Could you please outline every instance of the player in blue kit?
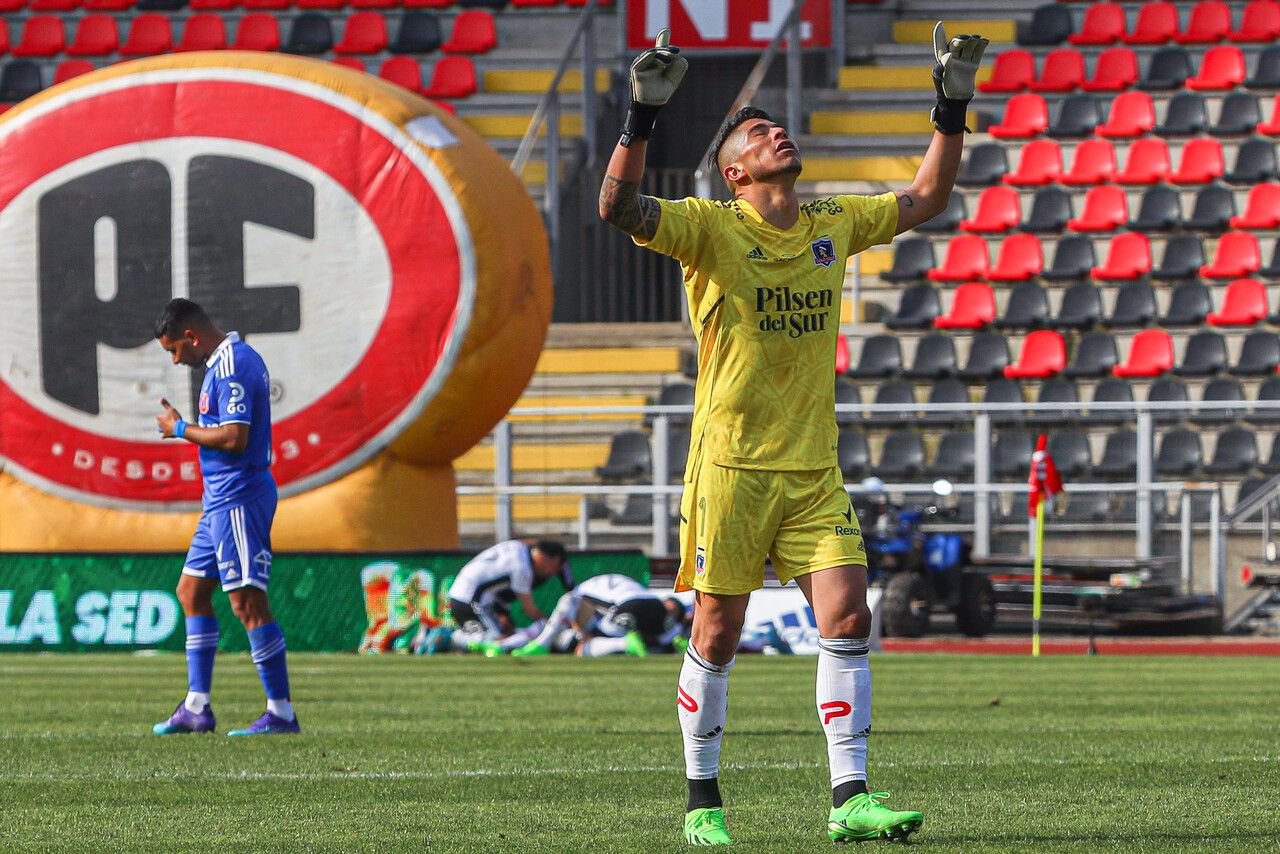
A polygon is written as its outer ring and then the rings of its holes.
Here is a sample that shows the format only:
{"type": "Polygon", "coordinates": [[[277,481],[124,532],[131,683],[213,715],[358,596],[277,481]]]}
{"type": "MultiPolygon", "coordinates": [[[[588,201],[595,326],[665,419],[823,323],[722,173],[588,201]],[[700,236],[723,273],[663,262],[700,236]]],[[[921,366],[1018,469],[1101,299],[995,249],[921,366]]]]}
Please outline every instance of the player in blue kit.
{"type": "Polygon", "coordinates": [[[163,437],[188,441],[198,446],[204,486],[201,515],[187,555],[176,592],[186,617],[189,693],[167,721],[155,725],[152,731],[160,735],[213,731],[217,726],[210,702],[210,690],[219,629],[212,605],[212,593],[219,583],[228,596],[233,610],[248,632],[252,655],[267,695],[267,711],[246,729],[230,731],[231,736],[294,733],[301,731],[291,704],[284,636],[269,607],[267,592],[272,558],[270,533],[277,502],[276,484],[270,472],[271,436],[269,377],[263,358],[234,332],[222,333],[198,304],[181,298],[171,300],[154,326],[155,336],[176,365],[204,369],[197,423],[188,424],[167,400],[160,401],[164,411],[156,419],[163,437]]]}

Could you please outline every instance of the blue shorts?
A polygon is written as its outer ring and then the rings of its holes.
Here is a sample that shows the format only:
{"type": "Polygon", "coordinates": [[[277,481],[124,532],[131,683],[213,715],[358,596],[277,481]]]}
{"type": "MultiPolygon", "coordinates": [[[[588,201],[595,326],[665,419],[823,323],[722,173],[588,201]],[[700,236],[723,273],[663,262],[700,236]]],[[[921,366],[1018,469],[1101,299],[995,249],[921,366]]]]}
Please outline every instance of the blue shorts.
{"type": "Polygon", "coordinates": [[[201,516],[184,563],[183,574],[206,579],[219,578],[224,592],[251,586],[266,590],[269,581],[272,558],[270,534],[277,501],[273,494],[250,503],[206,512],[201,516]]]}

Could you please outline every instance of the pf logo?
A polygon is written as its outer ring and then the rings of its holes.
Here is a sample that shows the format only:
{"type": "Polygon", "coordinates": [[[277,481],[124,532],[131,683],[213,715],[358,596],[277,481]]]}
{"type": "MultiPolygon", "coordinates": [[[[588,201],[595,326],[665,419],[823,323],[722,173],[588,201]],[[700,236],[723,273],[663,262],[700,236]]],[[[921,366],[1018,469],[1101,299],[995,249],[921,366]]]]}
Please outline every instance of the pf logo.
{"type": "MultiPolygon", "coordinates": [[[[492,422],[442,431],[417,424],[465,359],[476,316],[495,335],[494,321],[476,307],[488,274],[476,263],[486,238],[454,188],[455,154],[474,142],[465,130],[367,78],[304,60],[231,54],[166,57],[114,67],[43,93],[0,120],[0,375],[0,455],[6,470],[49,493],[122,508],[178,507],[199,501],[200,483],[192,446],[157,438],[153,420],[159,397],[172,399],[189,419],[202,408],[199,373],[172,366],[154,340],[152,324],[168,299],[183,295],[203,305],[222,329],[239,331],[265,358],[273,388],[273,472],[284,497],[328,483],[360,466],[414,427],[436,440],[435,451],[409,448],[405,458],[444,464],[490,428],[492,422]]],[[[500,274],[533,292],[545,260],[545,238],[529,262],[500,274]]]]}

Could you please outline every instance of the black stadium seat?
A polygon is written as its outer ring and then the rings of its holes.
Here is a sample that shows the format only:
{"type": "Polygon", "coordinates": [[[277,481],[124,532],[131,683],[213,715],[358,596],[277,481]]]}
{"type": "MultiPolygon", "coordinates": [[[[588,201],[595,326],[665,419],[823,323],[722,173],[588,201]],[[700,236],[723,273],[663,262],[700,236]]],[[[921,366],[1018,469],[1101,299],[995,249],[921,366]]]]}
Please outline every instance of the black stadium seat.
{"type": "Polygon", "coordinates": [[[1030,432],[1019,429],[1003,429],[998,432],[995,438],[991,456],[991,475],[997,479],[1026,479],[1034,447],[1034,440],[1030,432]]]}
{"type": "Polygon", "coordinates": [[[1243,142],[1237,151],[1234,168],[1223,176],[1225,181],[1234,184],[1250,185],[1278,178],[1278,170],[1274,144],[1268,139],[1253,137],[1243,142]]]}
{"type": "Polygon", "coordinates": [[[1192,62],[1188,51],[1184,48],[1176,46],[1162,47],[1153,54],[1145,73],[1138,83],[1138,88],[1150,91],[1165,91],[1181,89],[1193,72],[1192,62]]]}
{"type": "Polygon", "coordinates": [[[955,232],[962,221],[968,218],[967,208],[963,193],[957,192],[952,192],[949,199],[947,208],[940,214],[920,225],[915,227],[914,231],[929,234],[946,234],[955,232]]]}
{"type": "Polygon", "coordinates": [[[43,84],[39,65],[31,60],[16,59],[6,63],[0,75],[0,102],[8,103],[22,101],[42,90],[43,84]]]}
{"type": "MultiPolygon", "coordinates": [[[[1075,384],[1069,379],[1055,377],[1043,380],[1036,398],[1037,403],[1079,403],[1079,395],[1075,384]]],[[[1031,413],[1028,418],[1029,422],[1041,424],[1053,424],[1075,420],[1080,410],[1076,406],[1072,411],[1064,412],[1060,410],[1055,411],[1031,413]]]]}
{"type": "MultiPolygon", "coordinates": [[[[1202,389],[1201,401],[1242,401],[1246,400],[1241,382],[1233,377],[1215,377],[1207,382],[1202,389]]],[[[1197,423],[1231,422],[1243,416],[1244,409],[1200,409],[1190,414],[1190,421],[1197,423]]]]}
{"type": "Polygon", "coordinates": [[[1200,326],[1213,308],[1212,294],[1206,285],[1200,281],[1180,282],[1172,291],[1168,311],[1158,319],[1160,324],[1166,326],[1200,326]]]}
{"type": "Polygon", "coordinates": [[[1055,115],[1046,132],[1048,136],[1055,138],[1078,138],[1092,135],[1095,129],[1103,120],[1096,98],[1088,94],[1071,94],[1062,100],[1055,115]]]}
{"type": "Polygon", "coordinates": [[[1203,454],[1199,433],[1186,428],[1173,428],[1159,437],[1155,463],[1156,475],[1164,477],[1190,477],[1199,472],[1203,461],[1203,454]]]}
{"type": "Polygon", "coordinates": [[[1145,326],[1153,322],[1157,313],[1154,290],[1149,283],[1142,281],[1134,281],[1123,284],[1117,291],[1115,301],[1111,314],[1105,319],[1104,324],[1110,327],[1122,327],[1145,326]]]}
{"type": "Polygon", "coordinates": [[[925,473],[928,478],[944,478],[965,481],[972,480],[974,471],[974,434],[969,430],[951,430],[942,435],[937,446],[933,459],[926,468],[925,473]]]}
{"type": "Polygon", "coordinates": [[[1021,282],[1010,292],[1005,312],[995,320],[994,327],[1002,329],[1025,329],[1038,328],[1046,325],[1049,318],[1048,298],[1044,288],[1033,282],[1021,282]]]}
{"type": "Polygon", "coordinates": [[[1210,127],[1208,132],[1214,136],[1245,136],[1252,135],[1257,125],[1262,121],[1257,96],[1247,92],[1230,92],[1222,101],[1218,121],[1210,127]]]}
{"type": "Polygon", "coordinates": [[[392,54],[427,54],[438,50],[443,41],[439,20],[436,16],[426,12],[409,10],[402,15],[395,37],[388,48],[392,54]]]}
{"type": "Polygon", "coordinates": [[[1090,469],[1092,461],[1088,437],[1084,432],[1076,430],[1054,432],[1048,439],[1047,450],[1052,457],[1059,472],[1065,478],[1071,480],[1082,479],[1090,469]]]}
{"type": "Polygon", "coordinates": [[[903,430],[890,433],[885,439],[879,461],[875,468],[875,474],[883,480],[891,482],[909,481],[919,478],[924,471],[925,463],[924,445],[920,434],[914,431],[903,430]]]}
{"type": "Polygon", "coordinates": [[[1068,494],[1066,507],[1062,517],[1064,521],[1074,523],[1089,523],[1110,521],[1112,516],[1111,497],[1109,493],[1101,492],[1083,492],[1068,494]]]}
{"type": "Polygon", "coordinates": [[[993,378],[1003,378],[1003,370],[1010,362],[1010,353],[1007,339],[998,332],[985,331],[977,334],[972,339],[968,358],[959,375],[964,379],[972,381],[993,378]]]}
{"type": "Polygon", "coordinates": [[[972,417],[969,413],[961,411],[936,411],[932,405],[945,403],[949,404],[970,403],[968,388],[964,382],[954,377],[945,377],[936,381],[930,389],[924,411],[924,421],[930,424],[950,424],[971,421],[972,417]]]}
{"type": "Polygon", "coordinates": [[[894,247],[894,259],[891,269],[880,274],[883,280],[891,282],[913,282],[922,280],[930,269],[936,266],[936,259],[932,245],[928,238],[920,237],[911,237],[897,242],[894,247]]]}
{"type": "Polygon", "coordinates": [[[1195,136],[1205,132],[1208,125],[1208,115],[1204,96],[1196,92],[1179,92],[1170,99],[1167,107],[1164,121],[1154,128],[1154,132],[1161,136],[1195,136]]]}
{"type": "MultiPolygon", "coordinates": [[[[1263,381],[1259,386],[1254,399],[1259,402],[1275,402],[1280,403],[1280,375],[1272,375],[1263,381]]],[[[1280,424],[1280,409],[1268,410],[1259,409],[1253,411],[1245,417],[1248,422],[1257,425],[1280,424]]]]}
{"type": "Polygon", "coordinates": [[[875,379],[893,376],[901,371],[903,362],[901,348],[898,336],[879,334],[866,337],[863,341],[858,363],[847,372],[848,376],[858,379],[875,379]]]}
{"type": "Polygon", "coordinates": [[[1187,341],[1181,363],[1173,367],[1173,373],[1180,376],[1208,376],[1225,371],[1228,366],[1228,356],[1225,338],[1219,333],[1208,330],[1202,330],[1193,334],[1187,341]]]}
{"type": "Polygon", "coordinates": [[[1087,279],[1097,262],[1092,239],[1083,235],[1071,235],[1058,240],[1052,263],[1042,274],[1043,278],[1050,281],[1063,281],[1087,279]]]}
{"type": "Polygon", "coordinates": [[[1170,237],[1166,243],[1165,248],[1160,264],[1151,271],[1151,278],[1163,281],[1197,278],[1201,268],[1206,262],[1202,240],[1194,234],[1179,234],[1170,237]]]}
{"type": "Polygon", "coordinates": [[[1106,437],[1101,458],[1094,468],[1094,475],[1117,480],[1131,480],[1136,476],[1137,456],[1137,437],[1134,431],[1126,428],[1109,433],[1106,437]]]}
{"type": "Polygon", "coordinates": [[[911,367],[902,372],[902,376],[915,379],[934,379],[957,374],[957,360],[954,340],[946,334],[936,332],[925,335],[918,341],[911,367]]]}
{"type": "Polygon", "coordinates": [[[1113,337],[1105,332],[1092,332],[1081,336],[1071,360],[1063,372],[1063,376],[1075,378],[1079,377],[1094,378],[1111,376],[1111,368],[1119,363],[1118,347],[1113,337]]]}
{"type": "MultiPolygon", "coordinates": [[[[1107,377],[1099,382],[1094,389],[1091,401],[1105,403],[1129,403],[1135,400],[1131,384],[1125,379],[1114,377],[1107,377]]],[[[1090,407],[1088,415],[1090,423],[1120,423],[1132,417],[1131,411],[1115,409],[1102,410],[1090,407]]]]}
{"type": "Polygon", "coordinates": [[[965,187],[982,187],[1000,184],[1003,176],[1009,171],[1008,159],[1005,146],[997,141],[973,146],[956,179],[957,185],[965,187]]]}
{"type": "Polygon", "coordinates": [[[609,454],[605,464],[596,468],[596,474],[602,478],[610,480],[626,480],[638,478],[648,475],[652,470],[650,443],[648,434],[638,430],[626,430],[613,435],[611,440],[609,454]]]}
{"type": "Polygon", "coordinates": [[[1267,459],[1259,463],[1257,469],[1266,475],[1273,476],[1280,473],[1280,432],[1272,440],[1270,452],[1267,459]]]}
{"type": "MultiPolygon", "coordinates": [[[[857,386],[847,381],[837,378],[835,385],[835,404],[862,404],[861,394],[857,386]]],[[[857,423],[862,420],[862,415],[857,413],[842,413],[838,412],[836,416],[836,423],[842,426],[857,423]]]]}
{"type": "Polygon", "coordinates": [[[1262,50],[1258,56],[1254,74],[1245,80],[1244,85],[1248,88],[1253,89],[1272,90],[1280,88],[1280,46],[1273,45],[1262,50]]]}
{"type": "MultiPolygon", "coordinates": [[[[913,387],[909,382],[902,380],[890,380],[877,387],[873,402],[877,406],[908,404],[916,404],[913,387]]],[[[916,412],[911,410],[905,411],[893,411],[873,410],[867,418],[869,424],[880,426],[899,424],[912,421],[916,418],[916,412]]]]}
{"type": "Polygon", "coordinates": [[[838,465],[846,478],[852,480],[857,480],[866,476],[870,469],[870,451],[866,436],[858,430],[849,428],[841,428],[838,433],[837,446],[838,465]]]}
{"type": "Polygon", "coordinates": [[[1228,228],[1230,218],[1236,214],[1234,199],[1231,189],[1219,184],[1209,184],[1197,193],[1191,216],[1184,221],[1184,228],[1197,231],[1222,232],[1228,228]]]}
{"type": "Polygon", "coordinates": [[[1240,484],[1236,494],[1236,499],[1233,505],[1233,509],[1241,504],[1246,499],[1265,485],[1269,478],[1261,477],[1246,477],[1240,484]]]}
{"type": "MultiPolygon", "coordinates": [[[[1172,377],[1161,377],[1153,382],[1147,390],[1147,400],[1151,402],[1186,402],[1191,399],[1188,388],[1182,380],[1172,377]]],[[[1166,422],[1179,421],[1183,416],[1186,410],[1176,409],[1155,411],[1154,416],[1156,421],[1166,422]]]]}
{"type": "Polygon", "coordinates": [[[1070,193],[1061,187],[1051,186],[1038,189],[1034,195],[1029,216],[1020,226],[1023,231],[1034,233],[1061,233],[1065,228],[1068,221],[1074,217],[1070,193]]]}
{"type": "MultiPolygon", "coordinates": [[[[692,383],[684,382],[674,382],[663,386],[656,400],[654,405],[671,406],[687,406],[691,407],[694,403],[695,388],[692,383]]],[[[688,425],[692,417],[691,413],[687,414],[675,414],[668,416],[670,423],[674,425],[688,425]]],[[[646,426],[652,425],[653,416],[649,415],[644,418],[646,426]]],[[[688,428],[684,426],[686,433],[688,428]]]]}
{"type": "Polygon", "coordinates": [[[307,12],[298,15],[293,21],[286,41],[282,49],[286,53],[309,55],[322,54],[332,49],[333,37],[329,16],[319,13],[307,12]]]}
{"type": "Polygon", "coordinates": [[[1181,203],[1179,193],[1173,188],[1167,185],[1155,185],[1146,190],[1142,197],[1136,217],[1128,222],[1126,227],[1131,231],[1150,232],[1164,232],[1177,229],[1182,223],[1181,203]]]}
{"type": "MultiPolygon", "coordinates": [[[[1280,278],[1280,241],[1277,241],[1272,251],[1271,260],[1258,271],[1258,275],[1265,278],[1280,278]]],[[[1280,305],[1276,310],[1271,317],[1268,318],[1269,322],[1275,323],[1280,322],[1280,305]]]]}
{"type": "MultiPolygon", "coordinates": [[[[1115,520],[1122,523],[1133,523],[1136,518],[1136,492],[1125,492],[1120,494],[1115,513],[1115,520]]],[[[1166,512],[1168,501],[1165,491],[1153,491],[1149,492],[1152,518],[1157,519],[1166,518],[1166,512]]]]}
{"type": "Polygon", "coordinates": [[[1049,46],[1062,44],[1073,31],[1070,11],[1061,3],[1049,2],[1036,7],[1029,22],[1018,22],[1016,36],[1017,44],[1024,46],[1049,46]]]}
{"type": "Polygon", "coordinates": [[[1280,338],[1273,332],[1265,330],[1256,330],[1247,334],[1242,343],[1238,361],[1228,369],[1229,373],[1239,376],[1263,376],[1274,374],[1280,364],[1280,338]]]}
{"type": "Polygon", "coordinates": [[[923,282],[911,284],[901,292],[897,311],[884,320],[884,324],[891,329],[920,329],[933,328],[933,321],[941,312],[941,304],[937,290],[931,283],[923,282]]]}
{"type": "Polygon", "coordinates": [[[1021,404],[1026,402],[1019,382],[1008,378],[1000,377],[989,380],[984,389],[983,402],[987,404],[1021,404]]]}
{"type": "Polygon", "coordinates": [[[1077,282],[1072,284],[1064,291],[1058,314],[1052,324],[1059,329],[1087,329],[1099,323],[1102,315],[1102,306],[1100,292],[1097,286],[1090,282],[1077,282]]]}

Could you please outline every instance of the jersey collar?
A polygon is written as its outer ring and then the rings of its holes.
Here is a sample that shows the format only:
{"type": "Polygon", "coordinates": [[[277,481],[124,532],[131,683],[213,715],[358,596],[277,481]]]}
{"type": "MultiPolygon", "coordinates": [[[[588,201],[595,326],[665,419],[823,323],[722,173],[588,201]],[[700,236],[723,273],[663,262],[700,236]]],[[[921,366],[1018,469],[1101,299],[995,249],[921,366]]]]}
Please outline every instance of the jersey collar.
{"type": "Polygon", "coordinates": [[[780,234],[787,234],[792,232],[800,225],[803,218],[803,210],[801,210],[801,216],[797,218],[796,224],[790,229],[780,229],[767,221],[749,202],[741,198],[736,198],[735,202],[741,212],[757,224],[761,225],[780,234]]]}
{"type": "Polygon", "coordinates": [[[240,341],[240,337],[238,332],[233,331],[226,334],[225,338],[215,349],[206,362],[206,367],[212,367],[220,355],[223,350],[228,349],[231,345],[240,341]]]}

